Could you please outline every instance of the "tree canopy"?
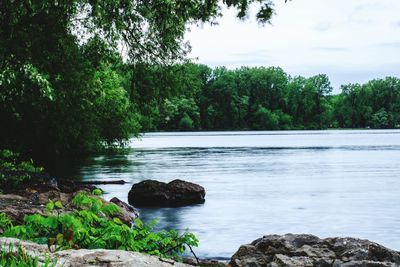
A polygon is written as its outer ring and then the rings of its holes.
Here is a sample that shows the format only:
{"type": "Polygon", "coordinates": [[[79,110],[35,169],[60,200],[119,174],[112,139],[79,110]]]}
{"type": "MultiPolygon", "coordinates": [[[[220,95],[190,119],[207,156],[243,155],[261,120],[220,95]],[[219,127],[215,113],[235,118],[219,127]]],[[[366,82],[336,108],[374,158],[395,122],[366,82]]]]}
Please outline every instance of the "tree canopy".
{"type": "Polygon", "coordinates": [[[150,0],[146,1],[136,0],[2,0],[0,7],[0,126],[0,148],[9,148],[32,156],[79,155],[94,151],[105,146],[113,146],[121,144],[143,131],[166,130],[270,129],[323,129],[329,127],[369,127],[384,128],[397,127],[400,123],[399,79],[392,77],[374,80],[364,84],[353,84],[343,85],[340,95],[332,95],[332,88],[328,76],[321,74],[311,77],[292,77],[279,67],[240,68],[232,71],[224,67],[212,68],[183,60],[190,47],[184,40],[184,34],[190,25],[207,22],[216,23],[224,6],[236,9],[238,19],[245,19],[251,4],[259,7],[256,17],[261,23],[268,23],[274,13],[272,1],[264,0],[150,0]]]}
{"type": "MultiPolygon", "coordinates": [[[[265,23],[272,17],[272,2],[257,0],[238,1],[196,0],[175,1],[171,0],[50,0],[3,0],[0,7],[0,122],[4,127],[0,134],[0,146],[42,155],[80,154],[92,151],[105,144],[121,143],[140,131],[138,107],[128,93],[132,79],[127,68],[132,67],[123,62],[123,57],[132,63],[139,64],[145,62],[169,64],[182,60],[189,48],[189,44],[183,42],[183,36],[188,26],[195,23],[212,22],[221,15],[222,5],[238,9],[238,17],[243,18],[250,5],[257,3],[261,6],[257,18],[265,23]]],[[[181,123],[186,129],[191,122],[187,116],[181,123]]]]}
{"type": "Polygon", "coordinates": [[[73,33],[76,42],[81,43],[88,39],[95,37],[100,38],[109,46],[115,49],[121,46],[132,61],[148,61],[171,62],[181,58],[190,46],[182,40],[189,24],[208,22],[214,22],[217,17],[221,16],[221,10],[224,5],[238,9],[237,16],[241,18],[245,18],[250,5],[257,2],[260,8],[256,16],[260,22],[268,22],[273,14],[273,3],[268,0],[187,0],[183,1],[165,0],[150,0],[146,1],[136,0],[55,0],[48,1],[39,0],[3,0],[0,9],[0,47],[2,55],[21,57],[35,57],[34,50],[48,42],[57,42],[63,36],[73,33]]]}

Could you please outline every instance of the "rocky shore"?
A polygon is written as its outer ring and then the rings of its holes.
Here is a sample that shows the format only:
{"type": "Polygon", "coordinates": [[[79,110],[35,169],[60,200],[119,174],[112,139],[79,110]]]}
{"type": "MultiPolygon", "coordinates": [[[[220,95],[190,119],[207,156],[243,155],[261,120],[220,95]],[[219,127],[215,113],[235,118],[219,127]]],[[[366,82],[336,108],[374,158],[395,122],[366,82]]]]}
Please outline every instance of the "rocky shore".
{"type": "Polygon", "coordinates": [[[288,234],[284,235],[268,235],[258,239],[247,245],[242,245],[236,253],[232,257],[228,266],[235,267],[240,267],[244,266],[249,267],[278,267],[282,266],[315,267],[396,267],[400,266],[400,253],[387,248],[371,241],[353,238],[338,238],[340,237],[321,239],[312,235],[303,235],[288,234]]]}
{"type": "MultiPolygon", "coordinates": [[[[312,235],[303,235],[288,234],[284,235],[268,235],[258,239],[247,245],[242,245],[227,263],[210,260],[184,259],[184,264],[140,253],[117,250],[96,249],[92,250],[83,249],[52,251],[46,246],[11,238],[0,238],[0,246],[4,248],[12,244],[13,248],[23,247],[27,254],[34,257],[38,256],[39,262],[44,259],[44,254],[57,261],[58,266],[120,266],[157,267],[176,266],[180,267],[191,266],[267,267],[291,266],[296,267],[391,267],[400,266],[400,253],[370,241],[352,238],[331,238],[321,239],[312,235]]],[[[12,188],[5,194],[0,194],[0,213],[5,213],[15,222],[22,222],[24,215],[39,214],[45,216],[45,205],[49,200],[61,202],[64,207],[64,212],[72,211],[70,203],[73,196],[82,191],[91,192],[96,188],[92,185],[65,181],[58,182],[47,177],[37,177],[31,182],[17,188],[12,188]]],[[[171,206],[204,202],[205,189],[195,184],[177,180],[168,184],[151,181],[143,182],[133,187],[130,193],[130,199],[136,194],[135,198],[150,201],[150,197],[155,197],[155,204],[160,204],[159,199],[163,200],[160,206],[171,206]],[[146,192],[154,193],[146,196],[146,192]],[[159,188],[153,191],[154,187],[159,188]]],[[[135,208],[114,197],[111,202],[121,207],[121,212],[117,216],[123,223],[130,226],[134,219],[140,215],[135,208]]],[[[109,203],[99,196],[98,198],[105,203],[109,203]]]]}
{"type": "MultiPolygon", "coordinates": [[[[11,188],[6,191],[5,194],[0,194],[0,213],[4,213],[8,215],[13,222],[20,223],[22,222],[25,215],[39,214],[45,216],[45,206],[49,200],[61,202],[64,208],[64,212],[72,211],[70,203],[73,197],[80,192],[92,192],[96,187],[86,184],[82,184],[71,181],[56,181],[55,179],[51,179],[46,175],[41,175],[36,177],[16,188],[11,188]]],[[[97,197],[104,203],[108,203],[112,202],[122,208],[121,209],[117,216],[122,222],[130,226],[133,220],[139,216],[139,212],[134,208],[128,204],[116,198],[107,201],[100,197],[97,197]]]]}
{"type": "Polygon", "coordinates": [[[47,246],[11,238],[0,238],[0,246],[9,248],[10,243],[15,250],[19,247],[23,247],[27,254],[34,258],[38,257],[38,263],[44,263],[45,255],[49,256],[52,260],[56,260],[57,267],[114,267],[126,267],[130,266],[139,267],[189,267],[189,265],[168,260],[163,260],[157,257],[148,255],[143,253],[122,251],[123,250],[114,250],[96,249],[90,250],[86,249],[72,250],[66,250],[55,252],[50,252],[47,247],[47,246]]]}
{"type": "Polygon", "coordinates": [[[400,253],[389,249],[371,241],[352,238],[331,238],[321,239],[312,235],[302,235],[287,234],[285,235],[268,235],[254,241],[250,244],[242,245],[232,257],[229,263],[223,263],[211,260],[202,260],[199,265],[193,260],[186,259],[183,263],[167,260],[141,253],[117,250],[93,249],[66,250],[55,252],[49,251],[47,246],[11,238],[0,238],[0,246],[7,247],[11,244],[16,249],[22,246],[28,255],[38,258],[39,262],[43,262],[45,255],[57,260],[57,266],[72,267],[85,266],[90,267],[110,266],[160,267],[175,266],[179,267],[200,266],[253,267],[396,267],[400,266],[400,253]]]}

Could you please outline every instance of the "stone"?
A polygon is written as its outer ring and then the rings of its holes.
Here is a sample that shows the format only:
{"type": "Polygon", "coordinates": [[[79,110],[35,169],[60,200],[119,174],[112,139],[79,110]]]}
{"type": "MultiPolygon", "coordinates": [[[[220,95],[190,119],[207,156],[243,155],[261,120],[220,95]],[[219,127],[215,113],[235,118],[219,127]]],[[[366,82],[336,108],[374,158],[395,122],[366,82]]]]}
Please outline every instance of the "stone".
{"type": "Polygon", "coordinates": [[[127,203],[126,203],[115,197],[111,199],[110,202],[115,204],[121,208],[121,213],[119,217],[122,222],[130,226],[131,226],[133,221],[137,218],[139,217],[139,211],[132,206],[127,203]]]}
{"type": "Polygon", "coordinates": [[[154,206],[163,207],[176,207],[204,203],[205,199],[205,190],[202,186],[182,180],[174,180],[169,183],[165,183],[153,180],[146,180],[133,185],[128,195],[128,202],[137,207],[150,207],[154,206]]]}
{"type": "Polygon", "coordinates": [[[285,235],[268,235],[254,241],[250,244],[242,245],[236,253],[232,257],[229,266],[234,267],[279,267],[283,266],[292,267],[340,267],[391,267],[400,266],[400,253],[387,248],[371,241],[353,238],[331,238],[321,239],[312,235],[303,235],[287,234],[285,235]]]}
{"type": "Polygon", "coordinates": [[[44,206],[39,204],[32,203],[28,198],[17,195],[11,194],[0,194],[0,213],[4,213],[9,216],[12,221],[16,223],[22,223],[25,216],[30,215],[37,214],[44,215],[44,206]]]}
{"type": "Polygon", "coordinates": [[[127,266],[144,267],[190,267],[188,265],[170,260],[164,260],[157,257],[141,253],[116,250],[96,249],[90,250],[86,249],[58,251],[54,253],[49,251],[46,245],[39,245],[34,243],[11,238],[0,238],[0,247],[6,247],[8,248],[11,243],[14,250],[21,246],[27,254],[33,257],[38,257],[39,263],[43,263],[45,255],[49,256],[53,260],[57,261],[56,266],[59,267],[101,267],[123,267],[127,266]]]}
{"type": "MultiPolygon", "coordinates": [[[[0,194],[0,213],[5,213],[14,223],[19,224],[23,223],[25,215],[29,215],[38,214],[46,217],[45,210],[45,206],[50,200],[55,201],[61,201],[64,207],[62,211],[67,213],[73,211],[73,207],[71,205],[72,198],[78,193],[83,191],[79,191],[76,193],[65,193],[53,190],[45,192],[36,192],[28,197],[12,194],[0,194]]],[[[131,227],[134,219],[138,218],[139,214],[137,210],[128,204],[121,201],[115,198],[113,203],[121,207],[121,211],[113,216],[121,219],[121,222],[131,227]]],[[[105,204],[112,203],[97,196],[91,196],[98,198],[105,204]]]]}
{"type": "Polygon", "coordinates": [[[225,267],[226,265],[225,261],[214,259],[197,259],[188,257],[184,257],[183,259],[183,263],[188,264],[192,266],[211,267],[225,267]]]}

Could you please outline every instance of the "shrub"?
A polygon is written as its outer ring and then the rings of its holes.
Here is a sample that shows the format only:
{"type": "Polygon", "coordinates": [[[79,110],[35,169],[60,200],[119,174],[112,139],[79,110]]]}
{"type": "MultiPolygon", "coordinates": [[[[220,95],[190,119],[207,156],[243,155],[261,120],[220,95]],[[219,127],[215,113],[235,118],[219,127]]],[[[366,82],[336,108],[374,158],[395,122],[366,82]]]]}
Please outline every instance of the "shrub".
{"type": "Polygon", "coordinates": [[[78,193],[70,203],[74,209],[72,213],[60,213],[62,206],[55,204],[58,202],[50,202],[46,207],[47,216],[42,216],[37,214],[26,216],[22,225],[10,225],[6,220],[3,224],[5,228],[2,235],[8,237],[13,237],[32,241],[43,244],[47,243],[49,247],[58,250],[73,248],[79,248],[94,249],[98,248],[111,249],[117,249],[142,252],[162,257],[167,257],[176,259],[180,259],[180,255],[185,251],[185,245],[193,246],[197,246],[198,241],[192,233],[186,232],[181,235],[175,230],[153,232],[154,222],[145,224],[138,219],[136,219],[132,228],[122,223],[115,215],[120,212],[120,208],[114,204],[104,204],[102,200],[94,196],[89,196],[84,193],[78,193]]]}
{"type": "Polygon", "coordinates": [[[6,149],[4,150],[0,150],[0,190],[17,186],[23,182],[30,179],[33,174],[42,172],[43,168],[39,167],[35,167],[32,160],[28,161],[19,161],[19,154],[6,149]]]}
{"type": "Polygon", "coordinates": [[[257,110],[254,115],[254,119],[253,128],[257,130],[274,130],[278,129],[279,125],[279,116],[274,113],[266,108],[260,106],[257,110]]]}
{"type": "Polygon", "coordinates": [[[193,130],[194,128],[194,124],[192,119],[185,113],[185,114],[182,118],[179,123],[179,129],[182,130],[193,130]]]}

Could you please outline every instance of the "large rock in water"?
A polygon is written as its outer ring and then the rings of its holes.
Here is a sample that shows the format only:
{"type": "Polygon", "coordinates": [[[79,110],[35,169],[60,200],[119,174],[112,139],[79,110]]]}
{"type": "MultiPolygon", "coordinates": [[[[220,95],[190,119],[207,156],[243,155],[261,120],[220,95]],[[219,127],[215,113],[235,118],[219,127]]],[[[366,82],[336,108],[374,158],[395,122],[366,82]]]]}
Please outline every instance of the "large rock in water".
{"type": "Polygon", "coordinates": [[[205,191],[202,186],[192,183],[180,180],[174,180],[169,183],[165,183],[153,180],[146,180],[133,185],[128,195],[128,199],[129,203],[137,207],[149,207],[153,206],[168,207],[174,207],[204,203],[205,199],[205,191]]]}
{"type": "Polygon", "coordinates": [[[400,253],[389,249],[371,241],[352,238],[333,238],[321,239],[312,235],[301,235],[287,234],[285,235],[268,235],[254,241],[250,244],[241,246],[237,252],[233,255],[229,264],[233,267],[278,267],[282,266],[305,267],[376,267],[391,267],[400,266],[400,253]]]}
{"type": "Polygon", "coordinates": [[[18,240],[13,238],[0,238],[0,247],[9,248],[10,243],[14,251],[21,247],[23,248],[26,254],[34,258],[38,257],[39,266],[42,266],[46,254],[52,261],[56,261],[56,267],[126,267],[130,266],[139,267],[189,267],[191,266],[181,263],[175,262],[171,260],[163,260],[156,257],[141,253],[116,250],[96,249],[90,250],[86,249],[72,250],[66,250],[55,252],[54,253],[49,251],[46,245],[39,245],[31,242],[18,240]]]}

